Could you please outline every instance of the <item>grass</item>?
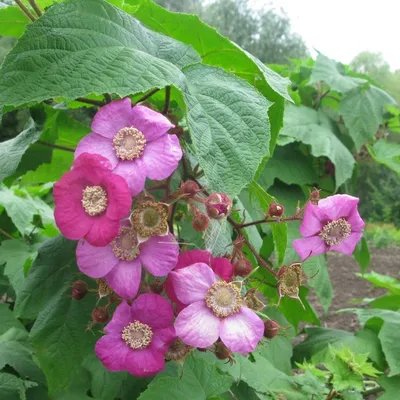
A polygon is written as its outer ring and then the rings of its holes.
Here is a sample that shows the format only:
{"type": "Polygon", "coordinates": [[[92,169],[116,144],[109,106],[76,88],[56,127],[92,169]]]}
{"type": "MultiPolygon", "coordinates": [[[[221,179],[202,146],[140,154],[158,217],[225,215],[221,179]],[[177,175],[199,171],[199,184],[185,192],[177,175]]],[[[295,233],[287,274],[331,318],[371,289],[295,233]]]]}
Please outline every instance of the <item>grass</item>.
{"type": "Polygon", "coordinates": [[[400,247],[400,230],[398,229],[392,224],[367,223],[365,230],[365,236],[369,243],[372,248],[377,248],[400,247]]]}

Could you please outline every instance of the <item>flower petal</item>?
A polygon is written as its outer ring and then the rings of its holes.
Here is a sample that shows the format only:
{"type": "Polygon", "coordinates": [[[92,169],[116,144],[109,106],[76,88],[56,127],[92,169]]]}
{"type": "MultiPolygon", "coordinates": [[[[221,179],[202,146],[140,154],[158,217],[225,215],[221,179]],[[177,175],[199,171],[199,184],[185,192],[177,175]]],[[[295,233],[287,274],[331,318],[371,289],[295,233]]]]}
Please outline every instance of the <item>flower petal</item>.
{"type": "Polygon", "coordinates": [[[344,240],[341,244],[332,246],[329,249],[329,250],[343,253],[349,256],[351,256],[352,255],[357,244],[361,238],[363,233],[359,232],[354,232],[349,235],[349,237],[344,240]]]}
{"type": "Polygon", "coordinates": [[[143,155],[141,156],[141,160],[146,169],[146,174],[150,179],[161,180],[170,176],[178,166],[179,161],[182,157],[182,150],[177,135],[164,135],[154,141],[147,143],[143,155]]]}
{"type": "Polygon", "coordinates": [[[358,232],[362,231],[365,226],[365,223],[361,217],[358,211],[357,207],[352,211],[347,218],[347,221],[350,223],[352,232],[358,232]]]}
{"type": "Polygon", "coordinates": [[[141,192],[144,189],[146,177],[146,171],[145,167],[142,163],[141,159],[136,159],[131,161],[120,161],[116,167],[113,171],[113,173],[118,175],[125,179],[128,185],[131,196],[135,196],[141,192]]]}
{"type": "Polygon", "coordinates": [[[245,354],[254,350],[264,334],[264,322],[259,318],[255,312],[246,307],[241,307],[239,312],[231,315],[222,320],[219,332],[221,339],[224,343],[231,351],[245,354]]]}
{"type": "Polygon", "coordinates": [[[117,174],[111,173],[109,174],[105,174],[101,183],[102,186],[106,189],[107,193],[107,200],[108,200],[106,213],[107,217],[111,219],[115,219],[119,220],[125,217],[129,216],[131,209],[132,204],[132,200],[129,189],[127,183],[124,178],[117,174]]]}
{"type": "Polygon", "coordinates": [[[131,312],[133,320],[137,320],[148,325],[152,328],[156,329],[165,328],[171,325],[173,321],[173,311],[171,303],[161,295],[146,293],[139,296],[134,302],[131,307],[131,312]]]}
{"type": "Polygon", "coordinates": [[[317,206],[312,204],[313,203],[308,202],[305,209],[302,223],[300,227],[300,231],[301,235],[307,237],[312,236],[320,232],[324,225],[327,220],[327,217],[324,211],[317,206]]]}
{"type": "Polygon", "coordinates": [[[110,244],[113,239],[118,235],[120,223],[118,220],[113,220],[109,218],[105,215],[99,215],[101,216],[91,217],[93,221],[91,228],[87,234],[86,233],[85,238],[92,246],[102,247],[110,244]]]}
{"type": "Polygon", "coordinates": [[[153,334],[151,346],[161,353],[164,354],[166,353],[169,347],[172,343],[177,337],[173,326],[171,326],[166,328],[158,329],[153,330],[153,334]]]}
{"type": "Polygon", "coordinates": [[[118,163],[118,159],[115,153],[113,146],[112,140],[103,136],[99,135],[95,133],[92,133],[85,136],[78,144],[74,155],[75,159],[79,157],[82,153],[98,154],[102,156],[109,160],[111,168],[115,168],[118,163]]]}
{"type": "Polygon", "coordinates": [[[218,257],[213,260],[211,264],[211,268],[213,269],[216,275],[217,275],[224,280],[228,282],[231,280],[233,273],[233,267],[231,262],[227,259],[222,257],[218,257]]]}
{"type": "Polygon", "coordinates": [[[114,312],[111,320],[104,328],[105,332],[114,334],[121,335],[123,329],[127,326],[132,322],[131,313],[131,307],[124,300],[120,305],[118,305],[114,312]]]}
{"type": "Polygon", "coordinates": [[[107,369],[114,372],[127,370],[128,366],[128,355],[133,351],[123,340],[120,334],[119,335],[111,334],[107,334],[98,340],[95,346],[95,352],[97,356],[107,369]]]}
{"type": "Polygon", "coordinates": [[[155,375],[164,369],[165,363],[164,356],[151,346],[141,350],[136,350],[129,352],[126,359],[127,369],[129,373],[137,377],[142,377],[151,376],[155,375]]]}
{"type": "Polygon", "coordinates": [[[133,119],[132,122],[133,126],[142,132],[148,142],[155,140],[166,133],[170,129],[174,127],[174,126],[164,115],[149,108],[141,105],[137,105],[133,107],[132,112],[133,119]]]}
{"type": "Polygon", "coordinates": [[[101,278],[108,274],[113,267],[117,264],[119,260],[115,256],[110,246],[98,247],[93,246],[86,241],[80,239],[76,251],[77,263],[80,271],[92,278],[101,278]]]}
{"type": "Polygon", "coordinates": [[[78,157],[76,157],[73,163],[72,168],[74,170],[81,167],[87,167],[91,170],[95,169],[111,170],[111,165],[110,161],[106,158],[98,154],[83,153],[78,157]]]}
{"type": "Polygon", "coordinates": [[[132,126],[133,119],[131,102],[130,98],[126,98],[114,101],[100,108],[93,119],[91,127],[94,132],[108,138],[113,138],[118,131],[123,128],[132,126]]]}
{"type": "Polygon", "coordinates": [[[175,293],[180,301],[185,304],[190,304],[204,299],[207,292],[210,288],[217,280],[216,276],[210,267],[203,263],[197,263],[170,273],[174,287],[175,293]]]}
{"type": "Polygon", "coordinates": [[[124,261],[120,260],[116,265],[105,277],[108,284],[119,296],[125,299],[132,299],[137,295],[139,288],[141,280],[142,269],[140,261],[136,259],[132,261],[124,261]]]}
{"type": "Polygon", "coordinates": [[[204,263],[210,266],[211,266],[212,260],[213,260],[213,256],[208,252],[204,250],[191,250],[181,253],[179,256],[177,264],[175,268],[177,269],[189,266],[190,265],[197,263],[204,263]]]}
{"type": "Polygon", "coordinates": [[[327,252],[329,248],[319,236],[312,236],[310,237],[295,239],[293,242],[293,246],[295,250],[299,255],[302,260],[306,259],[310,256],[313,256],[327,252]]]}
{"type": "Polygon", "coordinates": [[[331,220],[336,220],[340,218],[346,218],[353,214],[354,210],[356,210],[359,202],[358,198],[349,195],[341,194],[330,196],[319,201],[318,206],[327,216],[331,220]]]}
{"type": "Polygon", "coordinates": [[[204,348],[212,345],[218,339],[219,335],[220,319],[214,315],[212,311],[207,307],[204,301],[199,301],[190,305],[180,312],[177,317],[174,325],[177,336],[182,339],[184,343],[190,346],[204,348]]]}
{"type": "Polygon", "coordinates": [[[140,252],[139,257],[144,267],[154,276],[166,276],[175,266],[177,262],[179,253],[179,246],[176,240],[172,234],[169,234],[165,236],[153,236],[139,246],[140,252]]]}

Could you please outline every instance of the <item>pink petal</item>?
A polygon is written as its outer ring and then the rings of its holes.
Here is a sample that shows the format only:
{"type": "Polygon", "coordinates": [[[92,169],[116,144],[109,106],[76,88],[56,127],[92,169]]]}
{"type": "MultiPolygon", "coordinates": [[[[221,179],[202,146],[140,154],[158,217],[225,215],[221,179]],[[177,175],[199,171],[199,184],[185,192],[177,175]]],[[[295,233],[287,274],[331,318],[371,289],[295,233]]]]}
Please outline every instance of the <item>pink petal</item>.
{"type": "Polygon", "coordinates": [[[118,131],[123,128],[132,126],[132,121],[133,119],[131,101],[128,97],[123,99],[114,101],[100,108],[93,120],[91,127],[94,132],[108,138],[113,138],[118,131]]]}
{"type": "Polygon", "coordinates": [[[319,236],[313,236],[309,237],[296,239],[293,242],[293,246],[295,250],[299,255],[302,260],[306,259],[310,256],[313,256],[327,252],[329,249],[328,247],[319,236]]]}
{"type": "Polygon", "coordinates": [[[118,175],[125,179],[128,185],[131,196],[135,196],[141,192],[144,189],[146,177],[146,170],[140,158],[130,161],[120,161],[117,166],[113,171],[113,173],[118,175]]]}
{"type": "Polygon", "coordinates": [[[76,251],[77,263],[80,271],[92,278],[101,278],[108,274],[113,267],[118,263],[119,259],[116,258],[110,246],[98,247],[94,247],[84,240],[79,241],[76,251]]]}
{"type": "Polygon", "coordinates": [[[105,332],[114,334],[121,335],[123,329],[127,326],[132,322],[131,313],[131,308],[125,301],[118,305],[118,306],[115,310],[112,317],[111,321],[104,327],[105,332]]]}
{"type": "Polygon", "coordinates": [[[231,263],[228,259],[221,257],[217,258],[215,258],[212,262],[211,266],[215,273],[217,275],[224,280],[228,282],[231,280],[233,273],[233,267],[231,263]]]}
{"type": "Polygon", "coordinates": [[[176,240],[172,234],[169,234],[165,236],[155,236],[150,238],[139,246],[140,252],[139,257],[144,267],[154,276],[165,276],[174,268],[177,262],[179,253],[179,246],[176,240]]]}
{"type": "Polygon", "coordinates": [[[111,173],[105,175],[101,183],[107,192],[107,199],[108,201],[106,214],[108,218],[121,220],[119,219],[129,216],[131,209],[132,203],[132,199],[129,190],[128,186],[124,178],[115,174],[111,173]]]}
{"type": "Polygon", "coordinates": [[[245,354],[254,350],[264,334],[264,322],[259,318],[255,312],[246,307],[241,307],[239,312],[231,315],[222,320],[220,327],[219,334],[223,342],[231,351],[245,354]]]}
{"type": "Polygon", "coordinates": [[[137,377],[142,377],[151,376],[155,375],[164,369],[165,365],[164,356],[155,349],[151,345],[145,349],[139,350],[134,350],[128,353],[126,360],[126,370],[131,374],[137,377]]]}
{"type": "Polygon", "coordinates": [[[182,150],[177,135],[164,135],[154,141],[147,143],[143,155],[141,156],[141,160],[146,169],[146,174],[150,179],[161,180],[170,176],[178,166],[179,161],[182,157],[182,150]]]}
{"type": "Polygon", "coordinates": [[[164,283],[164,288],[166,292],[168,297],[175,303],[178,303],[179,301],[176,295],[174,290],[173,283],[171,275],[168,275],[164,283]]]}
{"type": "Polygon", "coordinates": [[[85,239],[92,245],[98,247],[102,247],[110,244],[112,240],[116,237],[119,231],[120,224],[118,220],[113,220],[104,215],[99,216],[91,217],[93,221],[91,228],[87,234],[86,233],[85,239]]]}
{"type": "Polygon", "coordinates": [[[110,161],[106,158],[98,154],[83,153],[78,157],[76,157],[73,163],[72,169],[81,168],[79,167],[97,168],[111,170],[111,165],[110,161]]]}
{"type": "Polygon", "coordinates": [[[175,293],[180,301],[185,304],[190,304],[199,301],[204,300],[207,292],[210,288],[217,280],[216,276],[210,267],[203,263],[197,263],[188,267],[177,270],[170,273],[174,287],[175,293]]]}
{"type": "Polygon", "coordinates": [[[177,336],[183,340],[185,344],[195,347],[205,348],[211,346],[218,339],[219,335],[220,319],[214,315],[212,311],[207,307],[204,301],[199,301],[190,305],[180,312],[177,317],[175,323],[175,328],[177,336]]]}
{"type": "Polygon", "coordinates": [[[119,335],[111,334],[107,334],[98,340],[95,346],[95,352],[97,356],[107,369],[114,372],[127,370],[127,360],[130,353],[132,353],[132,349],[124,342],[120,334],[119,335]]]}
{"type": "Polygon", "coordinates": [[[120,260],[116,265],[105,277],[108,284],[119,296],[125,299],[132,299],[137,295],[139,288],[141,280],[142,269],[140,261],[136,259],[132,261],[124,261],[120,260]]]}
{"type": "Polygon", "coordinates": [[[359,202],[358,198],[348,195],[337,194],[326,198],[319,201],[318,207],[327,215],[330,220],[336,220],[340,218],[346,218],[353,214],[357,207],[359,202]]]}
{"type": "Polygon", "coordinates": [[[172,343],[177,337],[173,326],[171,326],[166,328],[158,329],[153,330],[153,334],[151,346],[161,353],[164,354],[166,353],[169,347],[172,343]]]}
{"type": "Polygon", "coordinates": [[[327,217],[324,211],[317,206],[313,205],[312,203],[308,202],[304,212],[304,215],[302,223],[300,227],[300,231],[301,235],[307,237],[312,236],[320,232],[324,225],[327,220],[327,217]]]}
{"type": "Polygon", "coordinates": [[[99,135],[95,133],[92,133],[87,135],[79,142],[74,155],[75,159],[79,157],[83,153],[98,154],[109,160],[112,169],[118,164],[118,159],[115,153],[113,146],[112,140],[103,136],[99,135]]]}
{"type": "Polygon", "coordinates": [[[344,240],[341,244],[332,246],[329,249],[329,250],[343,253],[349,256],[351,256],[352,255],[357,244],[361,238],[363,233],[359,232],[352,232],[348,238],[344,240]]]}
{"type": "Polygon", "coordinates": [[[174,126],[164,115],[149,108],[141,105],[135,105],[132,110],[132,117],[133,115],[132,125],[140,131],[142,132],[148,142],[153,141],[166,133],[170,129],[174,127],[174,126]]]}
{"type": "Polygon", "coordinates": [[[347,217],[347,221],[350,223],[352,232],[360,232],[365,227],[365,223],[359,214],[358,209],[356,208],[354,208],[351,214],[347,217]]]}
{"type": "Polygon", "coordinates": [[[177,269],[189,266],[190,265],[197,263],[204,263],[210,266],[211,266],[212,260],[213,260],[213,256],[208,252],[204,250],[191,250],[183,252],[179,255],[178,262],[175,268],[177,269]]]}
{"type": "Polygon", "coordinates": [[[165,328],[171,325],[173,321],[173,311],[171,303],[161,295],[146,293],[139,296],[132,305],[131,310],[132,318],[146,324],[155,329],[165,328]]]}

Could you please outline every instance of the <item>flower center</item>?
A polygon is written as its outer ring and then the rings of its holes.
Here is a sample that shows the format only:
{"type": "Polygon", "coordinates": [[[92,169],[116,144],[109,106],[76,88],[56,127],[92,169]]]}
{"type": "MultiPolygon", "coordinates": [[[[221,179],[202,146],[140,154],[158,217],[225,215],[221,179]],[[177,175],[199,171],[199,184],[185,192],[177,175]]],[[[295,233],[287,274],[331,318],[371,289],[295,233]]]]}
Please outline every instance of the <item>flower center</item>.
{"type": "Polygon", "coordinates": [[[231,283],[229,283],[222,281],[214,284],[208,291],[205,298],[207,307],[209,307],[217,317],[223,318],[238,312],[242,304],[242,299],[240,295],[240,291],[238,287],[231,283]]]}
{"type": "Polygon", "coordinates": [[[113,141],[113,147],[118,158],[122,160],[132,160],[141,156],[145,148],[146,142],[144,135],[140,131],[133,127],[127,127],[118,131],[118,133],[114,136],[113,141]]]}
{"type": "Polygon", "coordinates": [[[107,194],[105,190],[100,186],[88,186],[83,190],[81,202],[85,212],[91,216],[101,215],[107,208],[107,194]]]}
{"type": "Polygon", "coordinates": [[[166,204],[147,201],[140,204],[137,209],[134,210],[131,217],[131,221],[134,228],[140,236],[145,237],[165,235],[168,231],[168,224],[167,220],[169,212],[169,206],[166,204]]]}
{"type": "Polygon", "coordinates": [[[340,218],[340,219],[327,223],[323,228],[319,234],[322,240],[329,246],[337,245],[343,242],[350,235],[351,231],[351,226],[344,218],[340,218]]]}
{"type": "Polygon", "coordinates": [[[146,348],[151,343],[153,334],[152,329],[146,324],[142,323],[138,321],[135,321],[124,328],[121,335],[122,338],[128,346],[130,346],[133,350],[142,349],[146,348]]]}
{"type": "Polygon", "coordinates": [[[97,284],[99,297],[101,298],[113,293],[113,291],[108,285],[105,279],[103,278],[99,278],[101,279],[97,279],[97,284]]]}
{"type": "Polygon", "coordinates": [[[137,235],[135,231],[131,227],[125,226],[121,227],[118,235],[111,243],[111,245],[114,255],[121,260],[126,261],[131,261],[135,259],[139,254],[139,249],[137,235]]]}

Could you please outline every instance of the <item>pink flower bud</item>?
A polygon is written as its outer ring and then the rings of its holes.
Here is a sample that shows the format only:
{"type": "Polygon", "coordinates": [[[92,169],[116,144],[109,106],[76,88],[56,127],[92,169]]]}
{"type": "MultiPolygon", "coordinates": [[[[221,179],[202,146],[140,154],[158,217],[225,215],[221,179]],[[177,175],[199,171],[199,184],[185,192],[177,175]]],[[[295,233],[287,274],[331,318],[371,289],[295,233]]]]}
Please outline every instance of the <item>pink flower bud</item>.
{"type": "Polygon", "coordinates": [[[97,307],[93,310],[91,315],[92,317],[93,322],[98,323],[106,323],[109,319],[109,313],[107,307],[107,306],[103,307],[97,307]]]}
{"type": "Polygon", "coordinates": [[[233,266],[234,268],[234,275],[237,276],[244,277],[251,273],[252,269],[252,265],[250,261],[246,259],[241,259],[236,262],[235,262],[233,266]]]}
{"type": "Polygon", "coordinates": [[[72,298],[75,300],[81,300],[85,297],[88,292],[88,285],[85,281],[81,280],[77,280],[79,281],[75,281],[72,285],[72,298]]]}
{"type": "Polygon", "coordinates": [[[193,197],[200,189],[199,185],[195,182],[191,180],[188,181],[183,183],[182,182],[181,188],[184,194],[189,197],[193,197]]]}
{"type": "Polygon", "coordinates": [[[268,215],[276,217],[281,217],[284,213],[284,206],[278,203],[273,202],[273,203],[270,204],[268,211],[268,215]]]}
{"type": "Polygon", "coordinates": [[[197,212],[193,218],[192,223],[192,225],[193,229],[199,232],[205,231],[208,227],[210,223],[210,221],[208,217],[203,213],[199,212],[197,212]]]}
{"type": "Polygon", "coordinates": [[[271,339],[277,336],[280,326],[276,321],[272,320],[268,320],[264,322],[264,337],[271,339]]]}
{"type": "Polygon", "coordinates": [[[207,211],[208,216],[215,219],[221,219],[226,217],[230,214],[232,207],[232,202],[230,198],[226,194],[222,193],[211,193],[206,200],[205,204],[207,211]]]}

